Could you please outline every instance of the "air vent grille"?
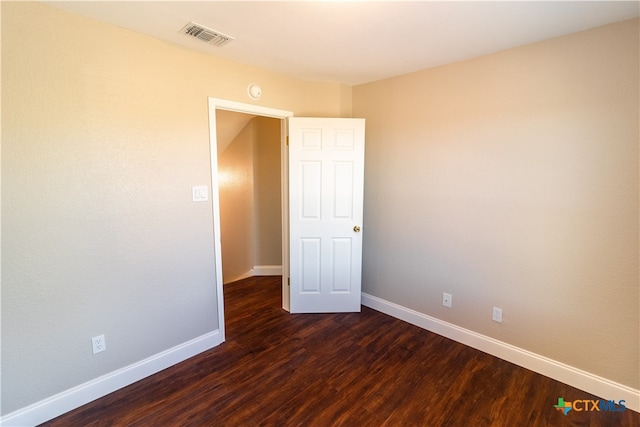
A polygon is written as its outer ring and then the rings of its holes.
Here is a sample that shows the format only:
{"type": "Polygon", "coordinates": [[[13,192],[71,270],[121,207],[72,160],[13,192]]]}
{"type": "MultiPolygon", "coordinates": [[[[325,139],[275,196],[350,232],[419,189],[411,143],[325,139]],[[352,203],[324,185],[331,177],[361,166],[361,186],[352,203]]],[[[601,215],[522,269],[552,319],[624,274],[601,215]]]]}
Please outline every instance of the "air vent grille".
{"type": "Polygon", "coordinates": [[[227,44],[233,40],[233,37],[226,35],[208,28],[196,23],[191,22],[182,28],[180,32],[188,36],[198,39],[215,46],[222,46],[227,44]]]}

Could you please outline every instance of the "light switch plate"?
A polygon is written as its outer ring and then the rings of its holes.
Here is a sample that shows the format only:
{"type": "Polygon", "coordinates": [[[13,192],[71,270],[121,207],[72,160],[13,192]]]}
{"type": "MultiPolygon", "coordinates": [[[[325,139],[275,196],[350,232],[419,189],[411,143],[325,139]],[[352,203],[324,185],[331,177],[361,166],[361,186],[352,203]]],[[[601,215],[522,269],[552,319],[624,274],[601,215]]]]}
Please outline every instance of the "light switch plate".
{"type": "Polygon", "coordinates": [[[208,187],[206,186],[193,186],[192,189],[193,197],[193,201],[196,202],[203,201],[207,201],[208,199],[208,187]]]}

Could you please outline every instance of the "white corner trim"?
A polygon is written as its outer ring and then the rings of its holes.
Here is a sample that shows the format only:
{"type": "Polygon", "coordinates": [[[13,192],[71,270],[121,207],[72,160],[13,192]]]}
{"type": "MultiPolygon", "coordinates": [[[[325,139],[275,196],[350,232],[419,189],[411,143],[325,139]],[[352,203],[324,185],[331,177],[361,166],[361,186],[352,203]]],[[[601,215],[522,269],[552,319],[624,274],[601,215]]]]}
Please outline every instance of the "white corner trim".
{"type": "Polygon", "coordinates": [[[248,104],[224,99],[209,97],[208,99],[210,110],[221,109],[243,113],[253,114],[281,119],[291,117],[293,116],[293,112],[289,111],[271,108],[253,104],[248,104]]]}
{"type": "Polygon", "coordinates": [[[281,276],[283,270],[281,265],[263,265],[261,266],[254,266],[253,270],[254,276],[281,276]]]}
{"type": "Polygon", "coordinates": [[[226,284],[234,282],[251,277],[258,276],[281,276],[283,271],[282,266],[278,265],[267,265],[263,266],[255,266],[248,271],[240,275],[224,280],[224,284],[226,284]]]}
{"type": "Polygon", "coordinates": [[[167,368],[214,347],[222,343],[220,331],[216,330],[171,348],[138,362],[104,375],[8,414],[0,418],[0,426],[35,426],[72,410],[167,368]]]}
{"type": "Polygon", "coordinates": [[[373,309],[471,347],[538,373],[582,390],[604,399],[625,400],[626,407],[640,413],[640,391],[554,360],[455,325],[413,310],[362,292],[362,305],[373,309]]]}
{"type": "Polygon", "coordinates": [[[226,286],[226,284],[238,281],[247,278],[252,277],[255,275],[253,269],[250,270],[238,276],[233,277],[228,279],[226,277],[223,282],[226,286]]]}

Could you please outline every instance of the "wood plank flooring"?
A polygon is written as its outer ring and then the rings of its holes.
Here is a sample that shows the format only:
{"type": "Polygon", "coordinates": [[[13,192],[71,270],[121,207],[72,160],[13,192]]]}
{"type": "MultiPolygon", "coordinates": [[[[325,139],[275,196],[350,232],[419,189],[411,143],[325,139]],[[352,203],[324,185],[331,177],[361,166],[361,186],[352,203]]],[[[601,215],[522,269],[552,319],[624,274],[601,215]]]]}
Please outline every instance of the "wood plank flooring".
{"type": "Polygon", "coordinates": [[[365,307],[361,313],[292,315],[281,310],[280,277],[261,277],[242,280],[225,286],[226,343],[48,422],[44,426],[307,426],[509,426],[640,426],[640,414],[629,410],[622,412],[570,412],[565,416],[553,407],[561,396],[567,401],[599,398],[365,307]]]}

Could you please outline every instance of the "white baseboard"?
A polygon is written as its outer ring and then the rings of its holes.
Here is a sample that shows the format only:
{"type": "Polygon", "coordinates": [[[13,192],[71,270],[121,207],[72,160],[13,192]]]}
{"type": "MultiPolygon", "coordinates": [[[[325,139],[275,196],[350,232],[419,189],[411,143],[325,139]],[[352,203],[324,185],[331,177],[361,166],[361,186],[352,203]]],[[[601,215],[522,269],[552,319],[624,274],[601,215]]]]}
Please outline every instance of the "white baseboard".
{"type": "Polygon", "coordinates": [[[227,285],[226,284],[238,281],[247,278],[252,277],[255,275],[253,269],[250,270],[238,276],[229,278],[224,278],[223,284],[227,285]]]}
{"type": "Polygon", "coordinates": [[[12,427],[21,426],[35,426],[72,410],[176,364],[222,343],[222,338],[220,332],[216,330],[159,353],[141,361],[117,370],[18,410],[8,414],[0,418],[0,426],[12,427]]]}
{"type": "Polygon", "coordinates": [[[265,265],[263,266],[255,266],[250,270],[238,276],[224,279],[224,284],[230,283],[241,280],[247,278],[257,276],[278,276],[282,275],[282,265],[265,265]]]}
{"type": "Polygon", "coordinates": [[[362,304],[368,307],[466,345],[574,387],[585,391],[603,399],[612,400],[624,400],[627,408],[640,413],[640,391],[545,357],[458,326],[362,292],[362,304]]]}
{"type": "Polygon", "coordinates": [[[264,265],[262,266],[254,266],[253,271],[255,276],[278,276],[282,275],[282,265],[264,265]]]}

